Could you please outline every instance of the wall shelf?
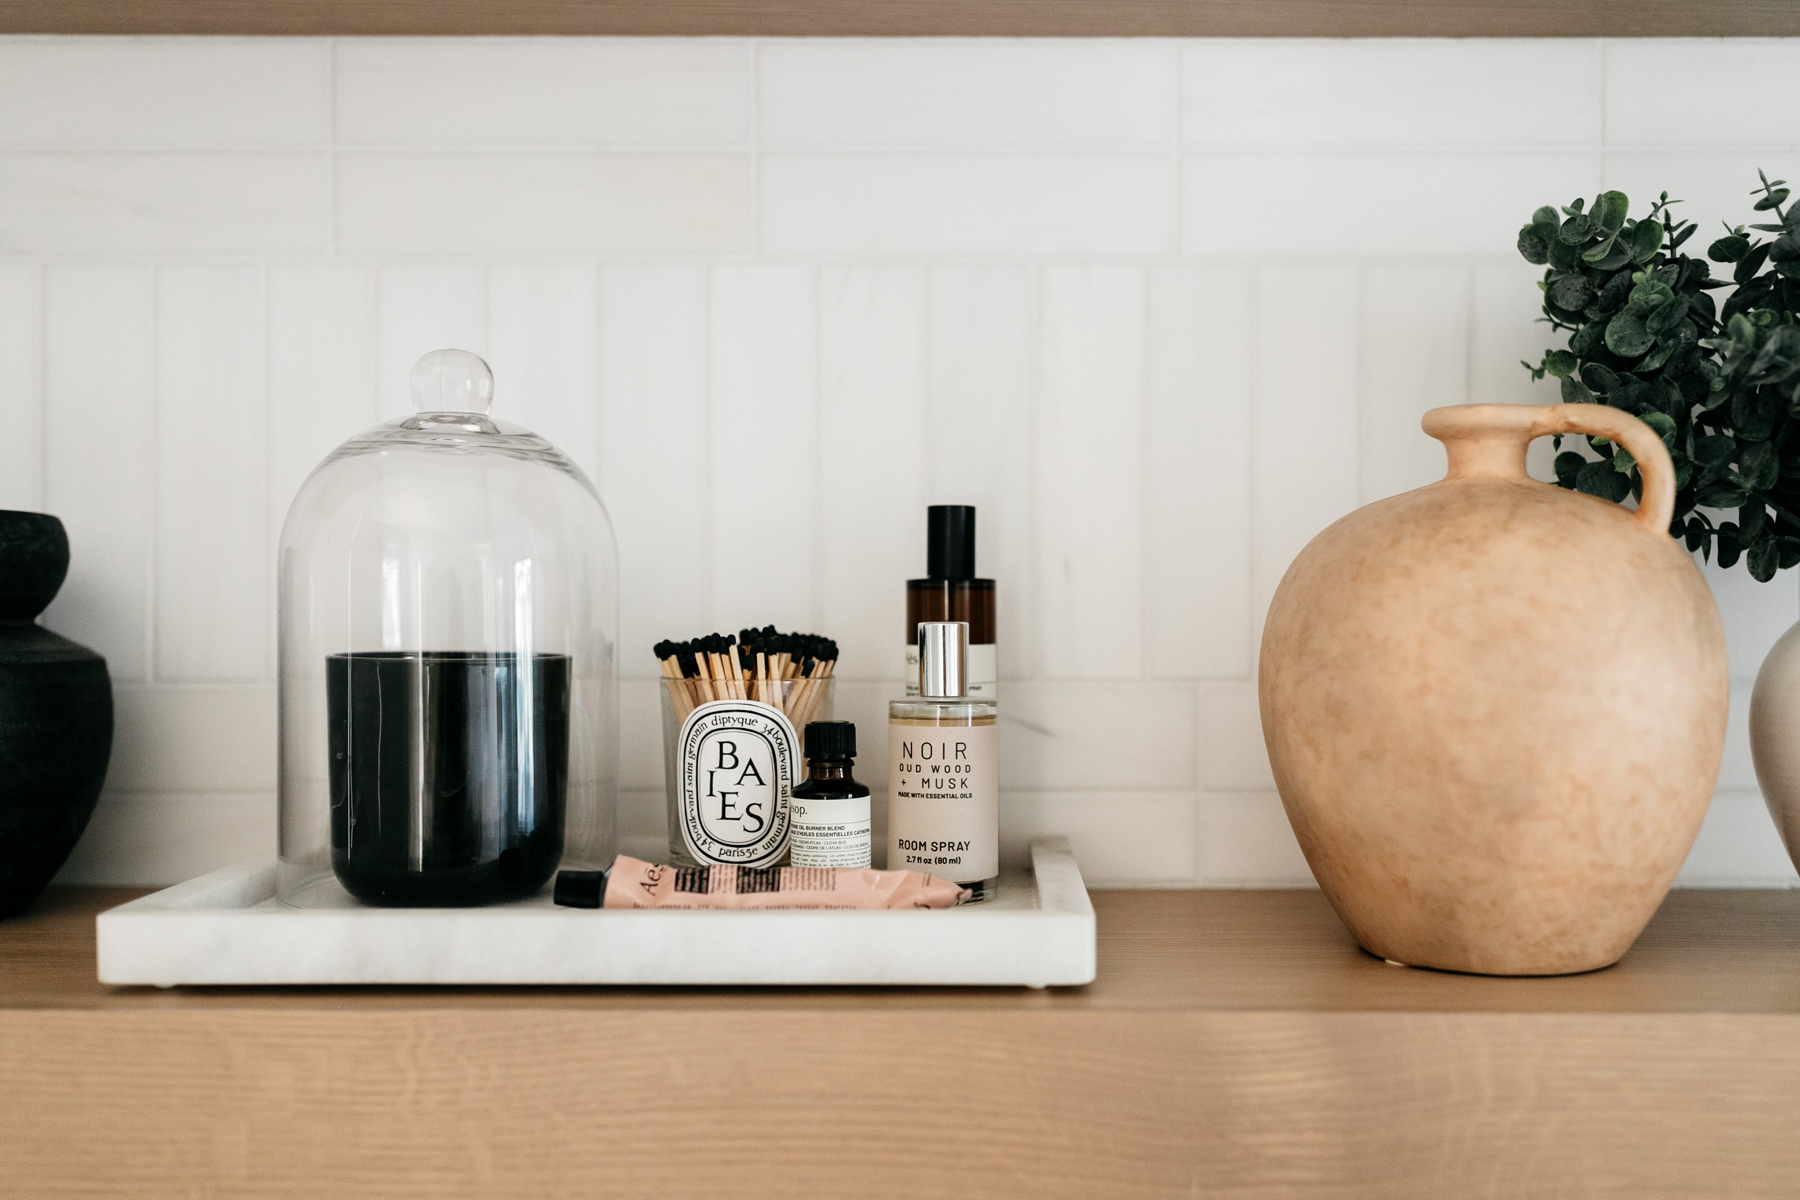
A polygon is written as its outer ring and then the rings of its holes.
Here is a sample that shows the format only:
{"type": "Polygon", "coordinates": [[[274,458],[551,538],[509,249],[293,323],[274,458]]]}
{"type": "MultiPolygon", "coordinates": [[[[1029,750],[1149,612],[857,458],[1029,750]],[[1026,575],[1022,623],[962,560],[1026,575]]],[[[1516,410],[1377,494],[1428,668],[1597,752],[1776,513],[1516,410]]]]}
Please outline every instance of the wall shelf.
{"type": "Polygon", "coordinates": [[[1316,891],[1097,891],[1100,969],[1093,986],[1044,992],[995,989],[108,989],[94,982],[93,914],[139,892],[62,888],[0,930],[0,1196],[57,1195],[81,1181],[89,1194],[263,1197],[600,1194],[595,1180],[627,1181],[630,1195],[1032,1195],[1037,1196],[1346,1195],[1789,1195],[1800,1168],[1791,1107],[1800,1090],[1800,891],[1677,891],[1620,966],[1586,976],[1533,980],[1490,979],[1393,968],[1357,951],[1316,891]]]}
{"type": "Polygon", "coordinates": [[[0,0],[0,33],[312,35],[582,35],[1348,37],[1750,37],[1800,34],[1800,5],[1784,0],[12,0],[0,0]]]}

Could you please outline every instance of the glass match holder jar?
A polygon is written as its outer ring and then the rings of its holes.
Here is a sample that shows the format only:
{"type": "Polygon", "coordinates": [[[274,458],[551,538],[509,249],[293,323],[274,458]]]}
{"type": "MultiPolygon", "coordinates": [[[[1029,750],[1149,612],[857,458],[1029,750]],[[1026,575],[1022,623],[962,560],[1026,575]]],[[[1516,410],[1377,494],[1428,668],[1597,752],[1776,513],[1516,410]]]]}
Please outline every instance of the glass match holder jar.
{"type": "MultiPolygon", "coordinates": [[[[669,851],[669,862],[683,866],[707,865],[692,854],[682,833],[680,734],[689,716],[699,707],[715,701],[745,701],[775,709],[785,717],[797,737],[802,737],[808,722],[834,719],[835,677],[828,675],[821,677],[781,679],[722,679],[663,677],[661,697],[669,851]]],[[[795,759],[793,784],[804,780],[805,762],[795,759]]],[[[743,840],[750,841],[760,830],[746,832],[743,840]]],[[[786,862],[785,847],[777,861],[786,862]]]]}

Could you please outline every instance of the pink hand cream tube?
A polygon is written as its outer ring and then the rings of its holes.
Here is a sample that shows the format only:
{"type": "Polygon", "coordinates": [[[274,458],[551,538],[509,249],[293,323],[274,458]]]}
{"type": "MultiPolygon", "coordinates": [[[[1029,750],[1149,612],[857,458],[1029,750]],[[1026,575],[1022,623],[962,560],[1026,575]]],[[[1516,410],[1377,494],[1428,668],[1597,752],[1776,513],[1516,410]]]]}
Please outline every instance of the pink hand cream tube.
{"type": "Polygon", "coordinates": [[[574,907],[620,909],[830,909],[859,910],[948,908],[971,896],[969,890],[937,877],[909,870],[886,871],[863,868],[751,868],[728,865],[685,867],[657,865],[620,854],[607,872],[560,871],[554,889],[555,904],[574,907]]]}

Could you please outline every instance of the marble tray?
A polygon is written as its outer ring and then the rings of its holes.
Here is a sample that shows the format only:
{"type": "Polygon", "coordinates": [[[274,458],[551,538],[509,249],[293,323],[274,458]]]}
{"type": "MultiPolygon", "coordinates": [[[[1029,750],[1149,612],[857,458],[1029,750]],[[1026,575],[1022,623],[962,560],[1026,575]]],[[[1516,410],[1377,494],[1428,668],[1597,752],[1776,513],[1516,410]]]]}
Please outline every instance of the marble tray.
{"type": "Polygon", "coordinates": [[[1003,876],[997,898],[985,904],[942,911],[848,912],[674,912],[586,910],[555,907],[547,892],[527,901],[478,909],[386,909],[357,906],[299,909],[278,903],[272,862],[224,869],[111,909],[97,916],[98,979],[113,985],[471,984],[788,985],[1080,985],[1095,978],[1095,920],[1089,897],[1065,838],[1034,841],[1030,874],[1003,876]]]}

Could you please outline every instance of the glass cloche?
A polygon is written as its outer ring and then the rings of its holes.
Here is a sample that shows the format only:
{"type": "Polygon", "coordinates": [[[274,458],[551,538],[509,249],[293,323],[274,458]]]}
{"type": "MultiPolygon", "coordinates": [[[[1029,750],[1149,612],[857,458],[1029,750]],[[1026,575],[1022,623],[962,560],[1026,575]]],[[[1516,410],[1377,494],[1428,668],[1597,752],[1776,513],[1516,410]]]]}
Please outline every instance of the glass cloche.
{"type": "Polygon", "coordinates": [[[280,778],[279,895],[289,905],[478,905],[532,896],[563,866],[599,870],[609,865],[615,849],[617,555],[611,525],[593,486],[575,463],[540,435],[490,419],[493,374],[474,353],[441,349],[423,357],[411,373],[415,415],[370,429],[339,446],[307,479],[288,512],[279,547],[280,778]]]}

